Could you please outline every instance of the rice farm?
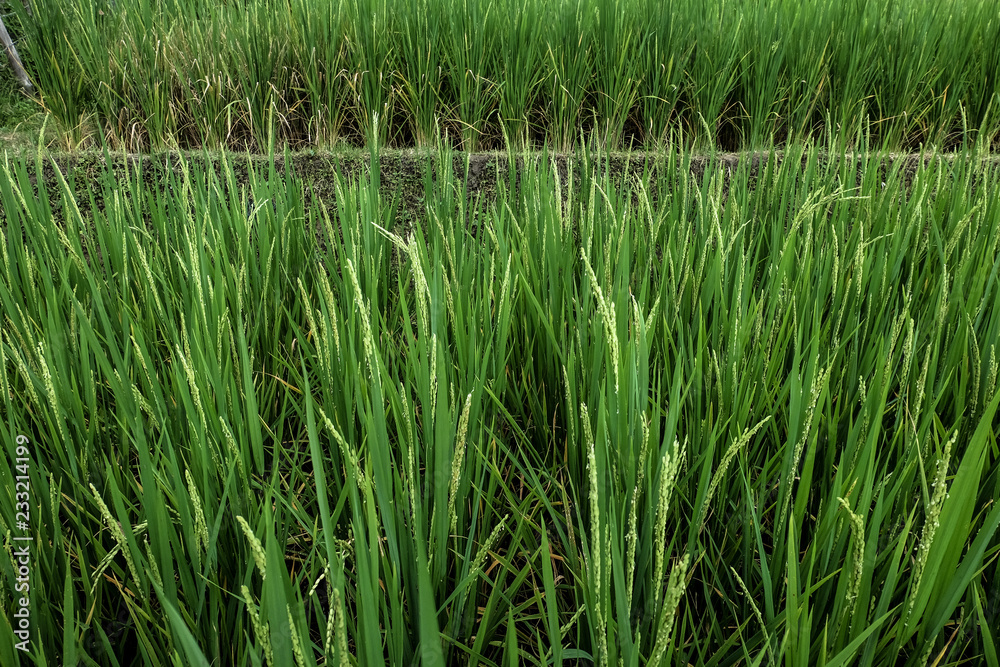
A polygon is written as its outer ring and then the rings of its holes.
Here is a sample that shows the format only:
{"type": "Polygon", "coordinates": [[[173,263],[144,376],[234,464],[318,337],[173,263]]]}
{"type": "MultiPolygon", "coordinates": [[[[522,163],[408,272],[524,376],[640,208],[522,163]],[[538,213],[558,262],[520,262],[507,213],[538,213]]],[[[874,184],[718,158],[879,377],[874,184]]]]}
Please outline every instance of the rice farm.
{"type": "Polygon", "coordinates": [[[1,11],[35,90],[17,93],[11,72],[0,69],[0,136],[15,137],[0,152],[0,540],[0,665],[506,666],[1000,666],[1000,350],[1000,9],[980,0],[872,3],[766,0],[435,1],[177,0],[17,0],[1,11]]]}
{"type": "Polygon", "coordinates": [[[996,138],[1000,123],[1000,7],[990,0],[843,2],[839,0],[538,0],[225,0],[136,0],[126,3],[113,0],[9,0],[9,22],[45,107],[58,122],[63,148],[108,145],[130,151],[180,147],[264,151],[271,135],[295,148],[377,144],[398,147],[432,147],[442,140],[464,151],[548,148],[567,152],[585,141],[606,150],[659,146],[675,141],[701,149],[755,150],[826,135],[866,133],[877,147],[918,151],[921,145],[953,148],[971,133],[996,138]]]}

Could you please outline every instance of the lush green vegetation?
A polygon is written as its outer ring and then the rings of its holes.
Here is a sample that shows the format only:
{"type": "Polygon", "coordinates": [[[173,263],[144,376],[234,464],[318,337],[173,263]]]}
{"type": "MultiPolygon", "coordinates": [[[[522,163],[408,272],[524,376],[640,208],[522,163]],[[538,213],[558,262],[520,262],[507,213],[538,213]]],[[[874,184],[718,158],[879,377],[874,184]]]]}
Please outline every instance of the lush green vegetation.
{"type": "MultiPolygon", "coordinates": [[[[1000,174],[970,153],[949,161],[934,157],[912,174],[879,171],[880,155],[793,149],[785,160],[689,178],[686,152],[664,154],[677,179],[652,196],[642,181],[620,183],[587,162],[582,182],[568,181],[546,165],[509,175],[496,204],[469,201],[448,164],[426,178],[426,217],[410,227],[398,223],[393,202],[378,196],[379,172],[338,185],[335,209],[308,207],[296,177],[270,169],[238,184],[229,168],[216,175],[182,164],[168,183],[153,187],[135,170],[107,174],[94,186],[106,204],[81,217],[70,180],[38,194],[42,163],[5,160],[0,171],[0,302],[2,306],[0,520],[8,555],[14,524],[15,435],[29,436],[33,531],[31,581],[35,664],[499,664],[900,665],[997,663],[1000,464],[996,346],[1000,332],[1000,174]]],[[[13,560],[0,557],[2,608],[13,609],[13,560]]],[[[0,663],[16,665],[7,614],[0,626],[0,663]]]]}
{"type": "Polygon", "coordinates": [[[0,0],[0,8],[39,90],[37,102],[22,95],[0,67],[0,142],[24,155],[0,163],[0,490],[1,664],[138,665],[710,665],[1000,665],[1000,390],[1000,168],[983,157],[1000,145],[1000,8],[987,0],[865,2],[766,0],[405,0],[135,0],[0,0]],[[335,181],[335,201],[313,196],[299,177],[274,166],[283,146],[370,150],[417,146],[436,150],[417,217],[386,194],[378,167],[335,181]],[[84,184],[45,161],[52,135],[62,147],[131,151],[175,147],[264,151],[273,159],[244,179],[227,154],[154,175],[123,159],[84,184]],[[469,174],[453,173],[452,149],[512,151],[488,200],[469,194],[469,174]],[[31,653],[14,649],[18,540],[30,532],[31,653]],[[619,177],[590,151],[650,148],[648,178],[619,177]],[[765,149],[761,161],[711,162],[702,180],[691,175],[692,150],[765,149]],[[962,148],[952,159],[933,152],[912,171],[885,151],[962,148]],[[18,475],[30,478],[30,531],[18,523],[18,475]],[[571,170],[519,150],[575,151],[571,170]]]}
{"type": "Polygon", "coordinates": [[[563,151],[584,139],[602,147],[658,146],[672,139],[688,145],[743,149],[862,129],[876,145],[898,150],[923,146],[952,147],[958,138],[996,137],[1000,126],[1000,5],[991,0],[964,0],[867,2],[835,0],[497,0],[221,0],[30,0],[31,16],[20,9],[21,50],[40,92],[43,105],[58,121],[68,148],[108,141],[129,150],[170,146],[263,149],[272,130],[293,147],[334,146],[341,141],[399,146],[430,146],[443,136],[465,150],[541,145],[563,151]]]}

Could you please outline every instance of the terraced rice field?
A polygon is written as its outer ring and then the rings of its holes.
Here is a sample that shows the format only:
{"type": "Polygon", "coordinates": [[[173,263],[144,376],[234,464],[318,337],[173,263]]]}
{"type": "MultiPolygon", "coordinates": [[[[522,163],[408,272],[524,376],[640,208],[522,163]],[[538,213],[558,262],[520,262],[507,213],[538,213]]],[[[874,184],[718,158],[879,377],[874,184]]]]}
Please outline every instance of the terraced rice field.
{"type": "Polygon", "coordinates": [[[0,160],[0,582],[0,665],[734,665],[1000,665],[1000,416],[1000,166],[996,157],[1000,15],[991,3],[714,2],[704,14],[692,3],[511,3],[364,3],[137,1],[126,6],[82,1],[15,5],[7,22],[37,86],[38,130],[0,160]]]}

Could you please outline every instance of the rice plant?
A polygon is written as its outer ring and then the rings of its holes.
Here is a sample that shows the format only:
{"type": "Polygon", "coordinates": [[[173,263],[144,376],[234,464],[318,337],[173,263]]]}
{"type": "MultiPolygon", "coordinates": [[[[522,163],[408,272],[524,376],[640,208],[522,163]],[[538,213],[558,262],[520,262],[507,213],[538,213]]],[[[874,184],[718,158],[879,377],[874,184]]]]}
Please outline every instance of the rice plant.
{"type": "Polygon", "coordinates": [[[267,165],[240,181],[231,162],[179,157],[164,182],[150,184],[139,162],[106,169],[91,188],[37,160],[5,159],[0,170],[0,299],[4,314],[0,345],[2,605],[15,609],[18,536],[30,534],[31,640],[22,654],[12,615],[0,622],[2,664],[520,664],[996,664],[1000,504],[997,368],[1000,193],[996,166],[975,152],[884,169],[881,152],[854,155],[803,147],[692,177],[690,151],[661,153],[659,187],[619,179],[584,152],[563,172],[543,154],[513,165],[494,201],[469,199],[445,147],[444,157],[427,177],[423,216],[403,222],[375,167],[355,179],[337,178],[334,205],[321,204],[295,174],[267,165]],[[18,526],[14,481],[30,478],[30,531],[18,526]]]}
{"type": "Polygon", "coordinates": [[[853,143],[859,125],[875,146],[891,150],[952,149],[981,135],[994,145],[1000,126],[997,92],[1000,73],[1000,8],[986,0],[874,3],[823,0],[658,1],[418,0],[393,4],[378,0],[294,1],[256,0],[144,0],[123,4],[100,0],[29,0],[26,8],[16,2],[22,54],[38,88],[40,105],[57,119],[65,146],[101,145],[102,140],[131,151],[178,146],[262,150],[274,132],[280,144],[329,148],[340,143],[430,147],[441,139],[464,150],[547,147],[563,151],[587,142],[608,150],[665,144],[674,132],[690,148],[753,149],[840,133],[853,143]]]}

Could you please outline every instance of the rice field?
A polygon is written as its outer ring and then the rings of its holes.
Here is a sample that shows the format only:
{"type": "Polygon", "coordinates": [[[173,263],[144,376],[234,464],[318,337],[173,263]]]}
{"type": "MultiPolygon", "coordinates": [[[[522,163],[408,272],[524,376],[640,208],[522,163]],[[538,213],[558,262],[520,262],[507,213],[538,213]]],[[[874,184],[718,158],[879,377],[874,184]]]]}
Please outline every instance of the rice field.
{"type": "Polygon", "coordinates": [[[5,456],[0,459],[3,610],[18,608],[15,478],[27,474],[31,491],[31,652],[17,651],[16,619],[5,610],[0,628],[0,664],[183,665],[908,665],[998,664],[1000,473],[997,342],[1000,337],[1000,173],[982,150],[925,158],[913,172],[883,167],[886,154],[796,148],[726,171],[715,156],[702,179],[690,175],[691,152],[677,146],[657,156],[666,179],[654,194],[645,178],[618,179],[585,152],[573,158],[582,178],[568,178],[543,154],[537,169],[501,172],[495,200],[467,197],[467,173],[445,158],[425,174],[423,215],[404,221],[377,168],[336,180],[333,206],[311,197],[302,178],[269,162],[242,180],[225,154],[216,170],[192,156],[160,183],[126,160],[81,189],[73,173],[43,172],[47,159],[5,159],[0,170],[0,389],[5,456]]]}
{"type": "Polygon", "coordinates": [[[606,150],[653,149],[672,142],[696,149],[754,150],[841,134],[887,150],[951,149],[969,139],[996,146],[1000,124],[1000,5],[990,0],[847,2],[840,0],[532,0],[220,0],[27,0],[10,2],[7,22],[38,91],[38,101],[58,122],[58,144],[67,149],[105,145],[130,151],[179,147],[263,151],[272,136],[296,149],[351,146],[432,147],[441,141],[465,151],[546,148],[565,152],[585,144],[606,150]]]}
{"type": "Polygon", "coordinates": [[[0,12],[36,88],[25,97],[0,70],[0,541],[0,665],[506,666],[1000,666],[1000,364],[1000,7],[985,0],[846,2],[835,0],[330,0],[0,0],[0,12]]]}

